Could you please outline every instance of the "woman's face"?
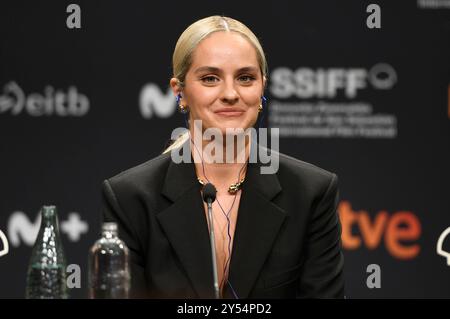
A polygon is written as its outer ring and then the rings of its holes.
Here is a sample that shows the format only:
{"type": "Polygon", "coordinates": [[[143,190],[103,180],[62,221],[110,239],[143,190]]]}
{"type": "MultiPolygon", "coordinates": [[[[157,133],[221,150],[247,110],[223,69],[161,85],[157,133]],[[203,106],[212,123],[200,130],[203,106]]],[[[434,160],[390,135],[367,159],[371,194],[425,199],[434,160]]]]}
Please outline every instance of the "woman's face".
{"type": "MultiPolygon", "coordinates": [[[[261,103],[265,81],[262,76],[257,57],[256,51],[249,41],[239,34],[232,32],[215,32],[200,42],[193,53],[191,66],[185,78],[185,85],[181,91],[182,99],[180,104],[189,106],[190,120],[202,120],[203,130],[210,128],[219,128],[224,135],[227,128],[240,128],[245,129],[254,126],[258,116],[258,108],[261,103]]],[[[175,84],[177,79],[172,79],[171,83],[175,93],[180,92],[179,87],[175,84]]]]}

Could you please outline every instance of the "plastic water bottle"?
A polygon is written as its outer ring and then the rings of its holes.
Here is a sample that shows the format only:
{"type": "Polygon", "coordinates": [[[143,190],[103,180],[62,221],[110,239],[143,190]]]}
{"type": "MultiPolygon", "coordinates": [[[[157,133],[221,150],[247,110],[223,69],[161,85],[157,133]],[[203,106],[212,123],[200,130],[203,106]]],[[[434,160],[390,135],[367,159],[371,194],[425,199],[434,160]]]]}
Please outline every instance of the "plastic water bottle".
{"type": "Polygon", "coordinates": [[[33,248],[27,274],[26,298],[35,299],[62,299],[68,298],[68,291],[66,281],[66,262],[60,237],[56,206],[44,206],[41,210],[41,222],[40,229],[33,248]]]}
{"type": "Polygon", "coordinates": [[[104,223],[102,226],[102,236],[91,248],[89,254],[89,297],[96,299],[105,299],[128,298],[130,286],[130,277],[128,255],[128,249],[123,241],[119,239],[118,234],[117,223],[104,223]]]}

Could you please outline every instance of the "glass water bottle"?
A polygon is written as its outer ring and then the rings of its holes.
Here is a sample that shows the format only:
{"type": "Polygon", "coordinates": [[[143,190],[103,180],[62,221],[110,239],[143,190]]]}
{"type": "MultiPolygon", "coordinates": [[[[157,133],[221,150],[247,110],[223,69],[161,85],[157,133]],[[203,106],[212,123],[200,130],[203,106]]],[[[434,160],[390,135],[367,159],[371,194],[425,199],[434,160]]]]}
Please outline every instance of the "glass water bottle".
{"type": "Polygon", "coordinates": [[[130,277],[128,255],[128,249],[124,242],[118,236],[118,229],[116,223],[104,223],[102,226],[102,236],[91,248],[89,252],[89,294],[90,298],[101,299],[121,299],[129,297],[130,281],[130,277]]]}
{"type": "Polygon", "coordinates": [[[33,247],[27,275],[26,298],[35,299],[63,299],[68,298],[68,291],[66,281],[66,262],[60,237],[56,206],[44,206],[41,210],[41,222],[40,229],[33,247]]]}

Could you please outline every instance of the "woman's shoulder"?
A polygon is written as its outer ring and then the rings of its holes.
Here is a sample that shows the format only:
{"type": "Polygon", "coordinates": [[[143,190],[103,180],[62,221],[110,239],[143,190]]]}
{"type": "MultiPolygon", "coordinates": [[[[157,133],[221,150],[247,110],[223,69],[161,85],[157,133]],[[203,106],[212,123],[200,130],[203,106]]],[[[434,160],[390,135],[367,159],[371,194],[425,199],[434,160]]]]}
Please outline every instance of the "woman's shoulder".
{"type": "MultiPolygon", "coordinates": [[[[121,190],[140,189],[144,188],[148,190],[161,188],[166,176],[167,170],[171,161],[171,152],[162,154],[143,163],[123,171],[107,179],[113,189],[121,190]]],[[[337,178],[336,174],[332,172],[313,164],[291,156],[282,153],[278,153],[279,166],[276,174],[282,184],[293,184],[300,188],[303,186],[307,188],[320,189],[327,188],[333,181],[337,183],[337,178]]]]}
{"type": "Polygon", "coordinates": [[[322,176],[326,178],[331,177],[334,173],[316,165],[302,160],[288,155],[283,153],[278,153],[280,160],[280,168],[282,167],[285,169],[289,170],[293,173],[306,174],[311,174],[317,176],[322,176]]]}
{"type": "Polygon", "coordinates": [[[313,188],[326,189],[333,183],[337,183],[337,176],[335,173],[313,164],[293,157],[279,152],[279,169],[277,174],[280,180],[300,186],[304,186],[308,188],[313,188]]]}
{"type": "Polygon", "coordinates": [[[160,155],[140,164],[122,171],[119,173],[107,179],[113,188],[119,187],[120,188],[140,188],[146,186],[146,187],[158,184],[158,181],[163,181],[169,164],[171,160],[170,153],[160,155]]]}

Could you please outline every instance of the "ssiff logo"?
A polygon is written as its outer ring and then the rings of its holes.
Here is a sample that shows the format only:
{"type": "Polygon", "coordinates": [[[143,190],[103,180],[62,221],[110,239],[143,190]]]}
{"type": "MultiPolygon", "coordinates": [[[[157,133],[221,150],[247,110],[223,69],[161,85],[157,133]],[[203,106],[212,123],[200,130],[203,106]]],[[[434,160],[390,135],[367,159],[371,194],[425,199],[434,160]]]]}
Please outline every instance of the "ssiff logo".
{"type": "Polygon", "coordinates": [[[374,89],[383,90],[390,90],[397,82],[397,73],[391,65],[386,63],[377,63],[369,69],[361,68],[320,68],[316,69],[301,67],[295,70],[285,67],[279,67],[274,69],[271,73],[271,81],[270,92],[274,98],[285,99],[295,96],[301,99],[318,98],[326,98],[333,99],[341,92],[349,99],[355,99],[360,91],[366,89],[370,84],[374,89]]]}

